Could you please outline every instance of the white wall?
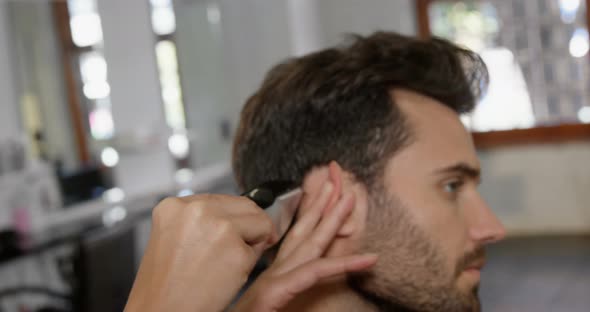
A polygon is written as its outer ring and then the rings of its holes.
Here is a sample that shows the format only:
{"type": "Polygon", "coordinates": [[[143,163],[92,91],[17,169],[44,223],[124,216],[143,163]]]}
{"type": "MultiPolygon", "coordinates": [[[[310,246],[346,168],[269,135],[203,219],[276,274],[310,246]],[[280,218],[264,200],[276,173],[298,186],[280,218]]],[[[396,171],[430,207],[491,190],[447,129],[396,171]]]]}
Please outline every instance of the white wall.
{"type": "Polygon", "coordinates": [[[353,33],[363,35],[367,35],[379,30],[394,31],[404,34],[413,35],[417,33],[415,17],[415,2],[411,0],[287,0],[288,6],[289,23],[291,28],[292,44],[292,50],[296,56],[342,43],[347,34],[353,33]]]}
{"type": "Polygon", "coordinates": [[[417,33],[415,17],[415,1],[411,0],[316,0],[319,6],[321,29],[325,46],[330,46],[340,43],[344,39],[346,34],[351,33],[366,35],[378,30],[394,31],[409,35],[413,35],[417,33]]]}
{"type": "Polygon", "coordinates": [[[241,108],[246,99],[259,85],[267,70],[273,65],[291,54],[289,29],[287,23],[285,1],[271,0],[221,0],[215,1],[193,0],[175,1],[175,9],[177,17],[177,40],[179,61],[188,126],[196,138],[192,148],[192,164],[198,167],[220,161],[230,161],[231,138],[222,138],[221,122],[230,122],[230,134],[234,131],[241,108]],[[210,23],[208,16],[212,10],[220,12],[220,24],[210,23]]]}
{"type": "Polygon", "coordinates": [[[0,101],[0,139],[8,137],[12,137],[20,133],[19,113],[17,107],[17,101],[14,87],[12,61],[10,48],[11,32],[10,25],[8,21],[6,2],[0,0],[0,95],[2,99],[0,101]]]}
{"type": "MultiPolygon", "coordinates": [[[[229,143],[221,139],[220,124],[227,114],[228,106],[232,105],[229,94],[233,88],[228,85],[228,79],[224,72],[222,25],[208,22],[208,10],[220,10],[218,2],[196,1],[176,1],[175,6],[177,21],[177,29],[175,34],[178,51],[179,63],[186,117],[192,140],[191,151],[193,166],[199,167],[215,161],[220,158],[227,157],[229,150],[229,143]]],[[[224,14],[220,18],[225,19],[224,14]]]]}
{"type": "Polygon", "coordinates": [[[324,40],[321,28],[321,20],[318,0],[287,0],[287,8],[288,24],[291,35],[291,50],[293,55],[300,56],[319,49],[324,46],[324,40]]]}
{"type": "Polygon", "coordinates": [[[120,163],[115,169],[116,184],[132,196],[151,191],[163,189],[172,185],[174,168],[172,159],[167,149],[167,126],[165,120],[155,54],[155,37],[151,25],[149,1],[143,0],[99,0],[97,4],[102,23],[104,40],[104,53],[108,69],[108,78],[111,88],[110,94],[116,137],[125,138],[126,145],[120,148],[120,163]]]}
{"type": "Polygon", "coordinates": [[[484,172],[481,192],[512,234],[567,233],[590,233],[590,143],[569,143],[563,144],[537,145],[501,148],[479,152],[484,172]]]}
{"type": "MultiPolygon", "coordinates": [[[[47,150],[49,158],[62,160],[65,170],[77,169],[80,164],[66,96],[65,95],[65,83],[59,43],[55,29],[54,17],[50,1],[9,1],[11,28],[14,35],[10,45],[13,52],[15,91],[22,107],[26,103],[37,108],[47,144],[47,150]]],[[[22,120],[20,113],[16,120],[22,120]]]]}
{"type": "Polygon", "coordinates": [[[292,55],[290,28],[288,22],[286,0],[249,0],[243,1],[227,0],[222,2],[223,26],[225,34],[224,39],[225,46],[224,55],[228,60],[226,71],[231,75],[234,82],[235,90],[234,100],[238,103],[238,110],[234,107],[234,111],[239,111],[246,98],[252,94],[258,87],[266,73],[272,66],[292,55]]]}

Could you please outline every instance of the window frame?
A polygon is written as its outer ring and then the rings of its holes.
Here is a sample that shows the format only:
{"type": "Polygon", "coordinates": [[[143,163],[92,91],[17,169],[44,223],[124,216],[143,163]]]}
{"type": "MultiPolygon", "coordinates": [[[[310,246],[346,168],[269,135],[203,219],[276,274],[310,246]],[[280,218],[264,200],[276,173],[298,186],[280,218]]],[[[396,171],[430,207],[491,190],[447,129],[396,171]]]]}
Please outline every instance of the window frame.
{"type": "Polygon", "coordinates": [[[70,27],[70,16],[67,1],[53,1],[51,2],[57,34],[61,51],[61,57],[67,97],[67,102],[74,133],[78,155],[80,162],[83,166],[91,163],[92,159],[90,153],[89,144],[87,136],[87,127],[84,121],[88,119],[83,110],[74,67],[72,63],[75,57],[87,49],[77,47],[74,43],[72,39],[70,27]]]}
{"type": "MultiPolygon", "coordinates": [[[[530,128],[483,132],[471,132],[476,148],[481,149],[488,149],[509,146],[533,144],[541,144],[562,143],[580,141],[590,141],[590,124],[579,123],[573,124],[564,123],[550,126],[538,126],[530,128]]],[[[420,38],[428,38],[432,36],[428,11],[430,4],[436,1],[454,2],[458,0],[415,0],[416,20],[417,31],[420,38]]],[[[586,4],[586,17],[587,29],[590,29],[590,0],[585,0],[586,4]]],[[[586,57],[590,57],[590,53],[586,57]]]]}

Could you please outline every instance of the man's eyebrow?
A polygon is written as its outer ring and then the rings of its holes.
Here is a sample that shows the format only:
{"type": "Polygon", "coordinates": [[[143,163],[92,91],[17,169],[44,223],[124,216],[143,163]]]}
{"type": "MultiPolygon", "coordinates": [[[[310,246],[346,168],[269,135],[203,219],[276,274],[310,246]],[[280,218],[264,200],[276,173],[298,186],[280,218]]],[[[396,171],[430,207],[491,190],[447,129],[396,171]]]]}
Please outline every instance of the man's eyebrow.
{"type": "Polygon", "coordinates": [[[475,180],[480,180],[481,176],[481,171],[479,168],[475,167],[463,162],[461,162],[454,165],[437,170],[435,173],[439,174],[458,173],[466,176],[475,180]]]}

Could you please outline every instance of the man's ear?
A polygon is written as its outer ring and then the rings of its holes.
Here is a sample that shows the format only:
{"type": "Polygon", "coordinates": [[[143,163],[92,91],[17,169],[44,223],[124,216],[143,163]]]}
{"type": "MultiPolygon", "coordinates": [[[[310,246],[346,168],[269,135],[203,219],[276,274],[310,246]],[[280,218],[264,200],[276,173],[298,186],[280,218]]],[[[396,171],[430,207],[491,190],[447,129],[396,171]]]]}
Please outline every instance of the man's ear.
{"type": "Polygon", "coordinates": [[[331,196],[327,207],[330,207],[323,213],[327,213],[339,200],[343,196],[344,174],[343,170],[340,166],[336,161],[331,161],[328,166],[328,180],[333,186],[333,191],[331,196]]]}
{"type": "MultiPolygon", "coordinates": [[[[305,196],[305,201],[313,201],[318,198],[325,184],[331,184],[332,189],[329,201],[327,207],[331,207],[338,201],[342,194],[343,176],[343,169],[334,161],[328,163],[330,164],[313,168],[306,176],[303,182],[303,189],[305,196]]],[[[306,207],[310,205],[302,205],[306,207]]]]}
{"type": "MultiPolygon", "coordinates": [[[[337,236],[350,236],[357,230],[365,226],[357,224],[366,217],[366,211],[365,194],[359,191],[358,183],[355,184],[351,173],[346,172],[337,162],[333,161],[326,165],[314,168],[304,179],[303,188],[306,198],[303,200],[313,200],[318,197],[321,190],[325,183],[330,183],[332,186],[332,193],[328,204],[324,214],[328,213],[329,209],[333,208],[344,193],[353,193],[355,197],[355,206],[349,217],[339,231],[337,236]]],[[[300,213],[305,213],[305,211],[300,211],[300,213]]]]}

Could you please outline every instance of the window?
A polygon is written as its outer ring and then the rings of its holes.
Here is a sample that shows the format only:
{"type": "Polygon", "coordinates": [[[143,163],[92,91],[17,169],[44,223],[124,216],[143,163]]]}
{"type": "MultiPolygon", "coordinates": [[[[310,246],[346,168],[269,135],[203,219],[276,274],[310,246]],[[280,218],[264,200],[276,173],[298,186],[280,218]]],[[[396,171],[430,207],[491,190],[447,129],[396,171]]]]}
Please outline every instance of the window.
{"type": "Polygon", "coordinates": [[[548,137],[552,140],[586,138],[590,132],[589,120],[590,102],[589,56],[587,1],[577,0],[480,0],[468,1],[418,0],[417,5],[418,23],[422,36],[436,35],[465,46],[479,53],[489,69],[490,75],[489,90],[476,107],[473,113],[464,120],[468,127],[475,132],[474,136],[481,139],[490,138],[483,131],[495,136],[494,143],[535,141],[544,142],[548,137]]]}
{"type": "Polygon", "coordinates": [[[488,66],[490,73],[490,84],[488,92],[477,106],[470,119],[469,125],[475,131],[506,130],[518,128],[530,128],[536,126],[583,122],[578,115],[589,103],[585,101],[579,101],[580,97],[585,98],[589,95],[587,89],[589,82],[586,76],[588,69],[588,33],[586,29],[585,5],[581,0],[531,1],[509,0],[489,0],[485,1],[436,1],[431,3],[428,10],[432,34],[449,39],[466,46],[480,54],[488,66]],[[574,68],[574,80],[568,70],[574,68]]]}
{"type": "MultiPolygon", "coordinates": [[[[112,108],[110,97],[111,87],[108,81],[108,65],[103,54],[103,37],[101,20],[97,7],[97,0],[69,0],[56,3],[57,18],[62,32],[66,72],[71,73],[71,82],[68,87],[73,103],[79,110],[83,125],[76,130],[79,135],[90,140],[91,149],[104,152],[115,135],[115,125],[113,121],[112,108]]],[[[176,29],[176,21],[171,0],[147,0],[151,6],[151,19],[152,29],[156,38],[155,53],[162,91],[163,109],[167,124],[174,133],[169,140],[170,151],[182,164],[187,158],[189,149],[178,66],[176,47],[173,36],[176,29]]]]}
{"type": "Polygon", "coordinates": [[[173,36],[176,29],[176,21],[173,7],[172,0],[150,0],[152,11],[152,27],[157,39],[155,50],[160,79],[164,112],[167,124],[171,128],[173,132],[168,141],[168,146],[171,153],[179,162],[177,165],[181,168],[188,166],[187,162],[190,150],[189,140],[186,132],[186,120],[182,95],[182,90],[180,82],[176,45],[173,36]]]}
{"type": "Polygon", "coordinates": [[[86,112],[91,137],[98,141],[111,139],[114,134],[114,125],[111,112],[110,93],[110,87],[107,77],[107,64],[102,52],[103,37],[100,17],[98,13],[95,0],[68,0],[67,4],[69,13],[71,37],[74,47],[73,57],[78,59],[79,79],[81,84],[82,104],[82,110],[86,112]]]}

